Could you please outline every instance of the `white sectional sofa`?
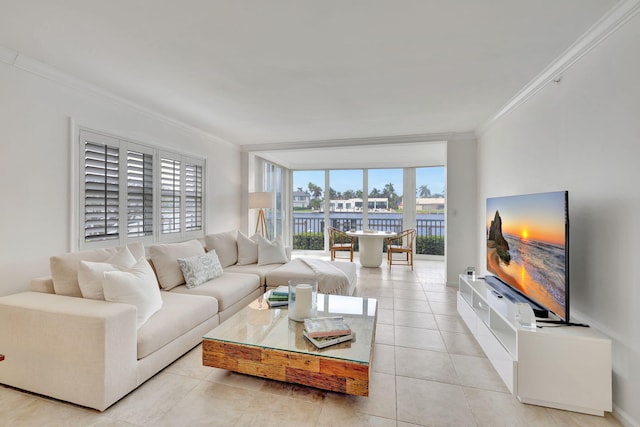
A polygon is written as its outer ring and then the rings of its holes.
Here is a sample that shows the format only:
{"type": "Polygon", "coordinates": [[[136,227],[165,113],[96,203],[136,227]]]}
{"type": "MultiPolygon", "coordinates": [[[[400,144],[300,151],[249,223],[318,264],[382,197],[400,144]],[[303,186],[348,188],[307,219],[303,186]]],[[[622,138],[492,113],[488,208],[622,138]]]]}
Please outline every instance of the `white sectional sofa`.
{"type": "Polygon", "coordinates": [[[354,263],[336,263],[336,267],[288,261],[289,257],[282,245],[264,241],[259,246],[259,259],[253,260],[253,246],[247,255],[247,237],[233,231],[206,236],[204,242],[195,240],[181,243],[152,245],[146,252],[141,244],[65,254],[51,258],[51,276],[32,280],[31,291],[0,297],[0,352],[6,356],[0,364],[0,383],[103,411],[201,342],[202,336],[263,293],[270,280],[274,287],[293,277],[317,277],[323,281],[326,293],[352,294],[356,284],[356,271],[354,263]],[[209,269],[218,276],[211,280],[201,280],[196,287],[192,279],[201,272],[189,269],[202,260],[220,260],[209,269]],[[126,267],[117,264],[124,258],[131,259],[126,267]],[[182,267],[186,260],[197,262],[182,267]]]}
{"type": "MultiPolygon", "coordinates": [[[[52,257],[52,277],[35,279],[32,283],[32,291],[0,297],[0,352],[6,356],[0,364],[0,383],[103,411],[202,341],[202,336],[219,324],[221,317],[226,318],[264,293],[259,277],[254,274],[224,272],[222,276],[204,283],[196,288],[198,292],[191,292],[182,284],[169,289],[158,290],[163,305],[138,328],[137,321],[137,307],[131,304],[84,298],[70,289],[64,278],[77,277],[79,261],[104,262],[113,255],[116,247],[52,257]]],[[[174,249],[166,259],[190,256],[196,247],[192,240],[191,244],[161,245],[165,249],[174,249]]],[[[132,244],[129,251],[137,258],[145,256],[144,247],[132,244]]],[[[166,266],[154,263],[156,272],[167,270],[166,266]]]]}

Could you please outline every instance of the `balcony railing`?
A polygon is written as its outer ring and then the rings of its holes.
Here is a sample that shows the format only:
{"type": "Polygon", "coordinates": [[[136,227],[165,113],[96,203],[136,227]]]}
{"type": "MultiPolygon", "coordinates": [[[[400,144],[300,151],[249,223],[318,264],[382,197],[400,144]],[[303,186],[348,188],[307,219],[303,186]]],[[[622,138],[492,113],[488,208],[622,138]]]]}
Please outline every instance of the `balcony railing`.
{"type": "MultiPolygon", "coordinates": [[[[293,224],[293,250],[324,250],[325,219],[321,217],[297,217],[294,213],[293,224]]],[[[444,219],[420,219],[416,220],[417,237],[415,244],[417,254],[444,255],[444,243],[445,223],[444,219]]],[[[369,224],[366,228],[382,231],[400,232],[403,228],[403,219],[399,218],[369,218],[369,224]]],[[[363,229],[362,218],[356,218],[332,216],[329,221],[330,226],[343,231],[363,229]]]]}

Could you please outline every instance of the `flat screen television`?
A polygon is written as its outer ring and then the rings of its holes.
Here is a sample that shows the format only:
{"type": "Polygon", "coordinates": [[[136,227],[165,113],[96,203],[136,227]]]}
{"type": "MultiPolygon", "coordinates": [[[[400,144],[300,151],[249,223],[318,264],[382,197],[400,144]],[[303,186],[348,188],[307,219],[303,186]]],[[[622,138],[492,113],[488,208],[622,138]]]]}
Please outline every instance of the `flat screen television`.
{"type": "Polygon", "coordinates": [[[506,297],[510,299],[524,297],[524,302],[530,303],[537,317],[548,317],[548,311],[552,312],[563,322],[569,322],[569,234],[568,191],[555,192],[491,198],[487,198],[486,223],[486,233],[487,241],[486,264],[487,270],[495,276],[486,275],[487,282],[496,288],[499,293],[506,291],[506,297]]]}

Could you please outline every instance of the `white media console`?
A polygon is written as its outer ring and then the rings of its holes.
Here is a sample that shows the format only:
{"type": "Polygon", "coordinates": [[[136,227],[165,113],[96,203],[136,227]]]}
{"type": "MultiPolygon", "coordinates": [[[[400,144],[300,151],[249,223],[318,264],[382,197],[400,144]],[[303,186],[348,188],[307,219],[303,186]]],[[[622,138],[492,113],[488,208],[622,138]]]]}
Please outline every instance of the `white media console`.
{"type": "Polygon", "coordinates": [[[589,327],[550,325],[540,328],[522,328],[515,319],[515,304],[505,298],[500,297],[481,279],[475,280],[460,274],[457,307],[459,313],[508,388],[521,402],[596,415],[612,410],[611,341],[589,327]]]}

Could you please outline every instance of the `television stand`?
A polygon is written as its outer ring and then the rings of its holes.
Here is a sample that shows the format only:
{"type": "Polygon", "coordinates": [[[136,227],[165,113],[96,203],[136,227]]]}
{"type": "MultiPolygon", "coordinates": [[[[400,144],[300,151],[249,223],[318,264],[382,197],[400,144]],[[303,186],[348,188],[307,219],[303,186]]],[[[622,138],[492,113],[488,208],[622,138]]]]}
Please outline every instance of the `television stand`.
{"type": "Polygon", "coordinates": [[[483,279],[472,280],[465,275],[460,275],[457,302],[458,312],[480,345],[506,386],[521,402],[601,416],[612,410],[611,341],[591,328],[579,328],[562,326],[537,328],[522,327],[515,320],[515,303],[506,298],[498,297],[483,279]]]}

